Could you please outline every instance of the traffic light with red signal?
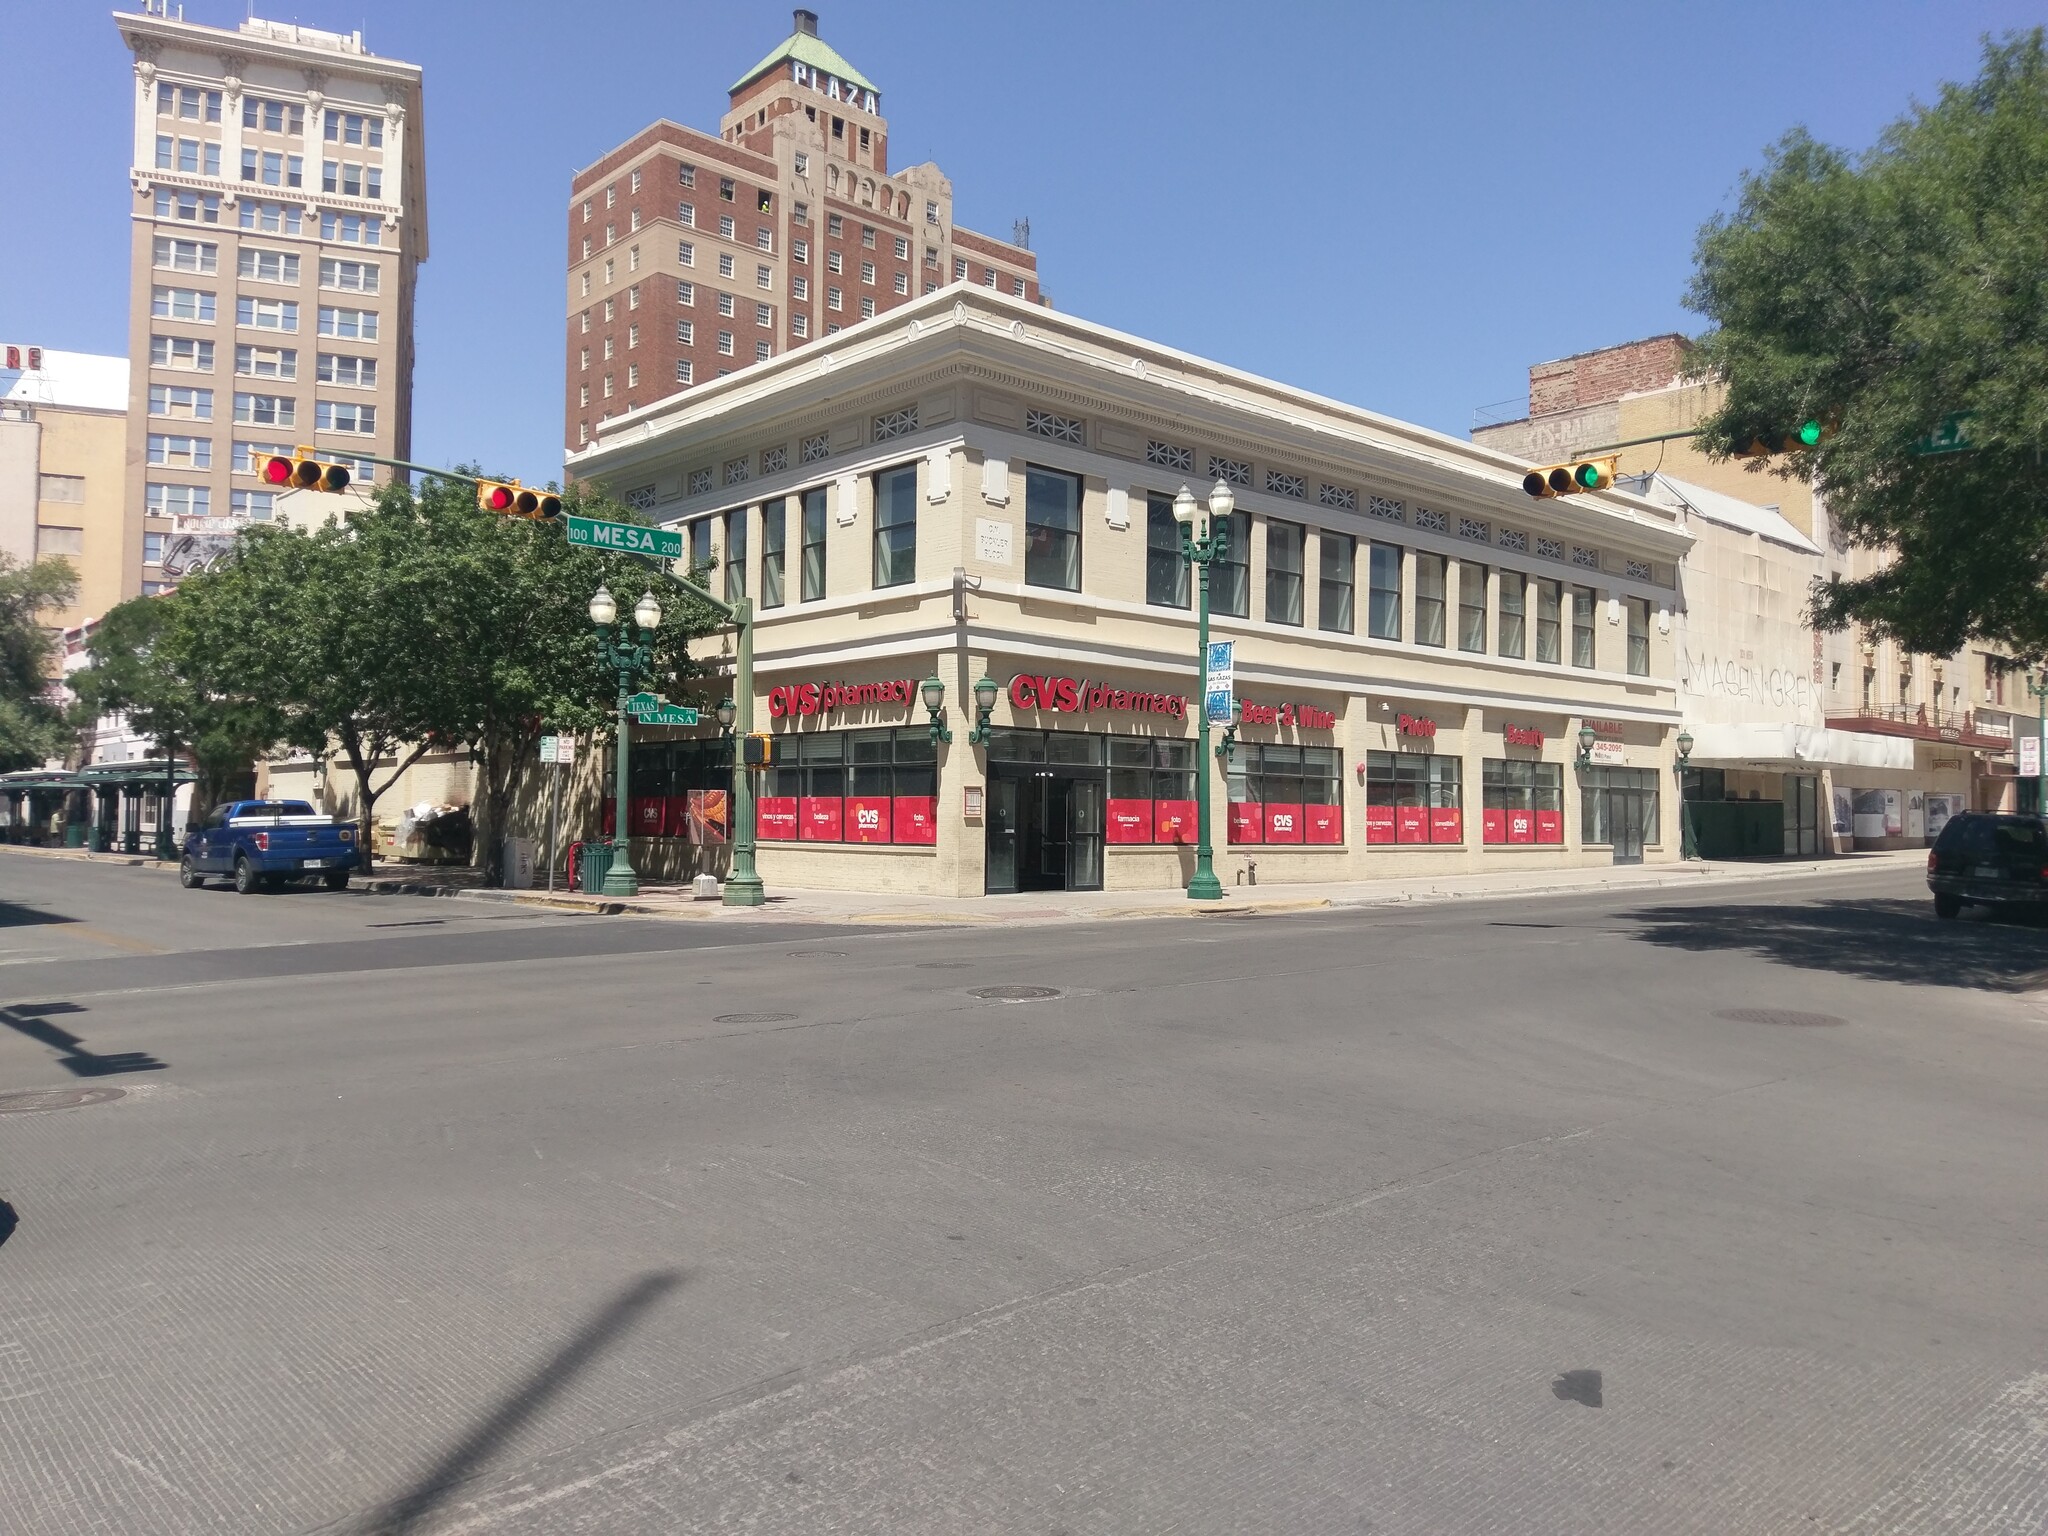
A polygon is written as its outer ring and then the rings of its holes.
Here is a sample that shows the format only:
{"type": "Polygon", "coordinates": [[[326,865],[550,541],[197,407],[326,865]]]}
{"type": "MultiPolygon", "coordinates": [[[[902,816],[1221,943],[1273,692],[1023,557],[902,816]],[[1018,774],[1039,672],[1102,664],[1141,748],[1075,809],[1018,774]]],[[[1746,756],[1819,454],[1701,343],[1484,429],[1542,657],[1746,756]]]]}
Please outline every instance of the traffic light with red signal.
{"type": "Polygon", "coordinates": [[[1534,469],[1524,478],[1523,489],[1532,497],[1551,498],[1607,489],[1613,484],[1619,455],[1607,455],[1534,469]]]}
{"type": "Polygon", "coordinates": [[[561,513],[561,502],[559,496],[551,492],[526,488],[518,482],[502,482],[479,480],[477,487],[477,504],[480,510],[500,515],[534,519],[554,518],[561,513]]]}
{"type": "Polygon", "coordinates": [[[272,455],[265,458],[260,466],[262,478],[267,485],[285,489],[306,489],[327,492],[339,492],[347,489],[353,479],[348,465],[318,459],[314,448],[299,446],[291,456],[272,455]]]}

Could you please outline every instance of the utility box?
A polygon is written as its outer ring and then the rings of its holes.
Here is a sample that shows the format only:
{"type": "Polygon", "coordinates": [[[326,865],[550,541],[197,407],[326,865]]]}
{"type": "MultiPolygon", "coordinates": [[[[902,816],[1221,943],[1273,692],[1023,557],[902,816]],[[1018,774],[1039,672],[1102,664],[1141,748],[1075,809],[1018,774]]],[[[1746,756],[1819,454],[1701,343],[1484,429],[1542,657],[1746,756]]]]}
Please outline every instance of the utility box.
{"type": "Polygon", "coordinates": [[[714,875],[706,873],[695,877],[692,882],[693,898],[699,900],[718,899],[722,893],[720,883],[714,875]]]}
{"type": "Polygon", "coordinates": [[[525,890],[534,888],[537,861],[536,843],[531,839],[507,836],[502,843],[502,857],[504,885],[508,889],[525,890]]]}

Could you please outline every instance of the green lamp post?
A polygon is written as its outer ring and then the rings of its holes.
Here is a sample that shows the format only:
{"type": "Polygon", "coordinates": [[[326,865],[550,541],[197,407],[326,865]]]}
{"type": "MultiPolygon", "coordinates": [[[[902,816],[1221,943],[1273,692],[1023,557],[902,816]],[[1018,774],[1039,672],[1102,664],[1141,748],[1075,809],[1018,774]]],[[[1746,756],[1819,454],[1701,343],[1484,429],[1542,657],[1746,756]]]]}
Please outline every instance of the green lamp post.
{"type": "Polygon", "coordinates": [[[630,728],[628,703],[635,682],[648,674],[662,611],[651,591],[643,595],[632,614],[638,629],[638,641],[628,639],[623,623],[612,629],[618,617],[616,601],[603,585],[589,602],[589,615],[595,630],[601,667],[617,674],[616,728],[616,755],[614,781],[615,822],[612,860],[603,884],[603,895],[630,897],[638,894],[638,880],[630,862],[628,829],[630,728]]]}
{"type": "Polygon", "coordinates": [[[1685,794],[1685,774],[1695,739],[1689,731],[1682,727],[1675,741],[1677,752],[1675,765],[1679,796],[1681,845],[1681,860],[1694,860],[1699,858],[1690,800],[1685,794]]]}
{"type": "Polygon", "coordinates": [[[1206,518],[1198,532],[1196,525],[1201,509],[1189,487],[1182,486],[1171,509],[1181,531],[1181,552],[1196,571],[1198,594],[1198,684],[1196,695],[1200,707],[1197,761],[1198,782],[1196,866],[1185,892],[1190,900],[1221,900],[1225,894],[1213,867],[1212,822],[1210,780],[1212,750],[1206,700],[1211,565],[1227,556],[1229,541],[1228,519],[1234,510],[1234,496],[1227,482],[1219,478],[1209,493],[1206,518]]]}

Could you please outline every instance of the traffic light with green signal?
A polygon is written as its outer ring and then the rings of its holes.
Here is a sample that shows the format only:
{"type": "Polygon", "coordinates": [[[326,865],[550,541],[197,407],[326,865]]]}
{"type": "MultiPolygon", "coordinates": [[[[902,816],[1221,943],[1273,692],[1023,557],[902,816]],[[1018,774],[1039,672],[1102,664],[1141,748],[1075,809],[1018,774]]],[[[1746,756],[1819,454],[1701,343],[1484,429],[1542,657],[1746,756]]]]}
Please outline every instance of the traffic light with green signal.
{"type": "Polygon", "coordinates": [[[1619,455],[1607,455],[1534,469],[1524,478],[1523,489],[1531,497],[1550,498],[1608,489],[1613,484],[1619,455]]]}
{"type": "Polygon", "coordinates": [[[480,510],[501,515],[533,519],[553,518],[561,513],[561,499],[553,493],[525,488],[518,482],[500,482],[480,480],[477,487],[477,503],[480,510]]]}
{"type": "Polygon", "coordinates": [[[286,489],[306,489],[327,492],[339,492],[347,489],[353,479],[348,465],[321,460],[316,457],[316,449],[300,445],[292,456],[276,455],[267,456],[260,467],[265,484],[286,489]]]}
{"type": "Polygon", "coordinates": [[[1758,427],[1747,427],[1730,434],[1734,445],[1733,456],[1739,458],[1763,458],[1815,447],[1833,434],[1833,423],[1817,416],[1803,420],[1790,429],[1758,427]]]}

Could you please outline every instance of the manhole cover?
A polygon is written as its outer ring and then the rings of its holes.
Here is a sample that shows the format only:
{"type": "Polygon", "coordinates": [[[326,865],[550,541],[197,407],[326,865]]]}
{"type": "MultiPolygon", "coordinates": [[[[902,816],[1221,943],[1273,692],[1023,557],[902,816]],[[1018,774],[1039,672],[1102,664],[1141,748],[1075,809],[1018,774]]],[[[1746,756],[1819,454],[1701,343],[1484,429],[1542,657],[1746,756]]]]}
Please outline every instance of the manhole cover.
{"type": "Polygon", "coordinates": [[[964,961],[939,961],[920,963],[917,968],[926,969],[947,970],[973,968],[976,962],[964,961]]]}
{"type": "Polygon", "coordinates": [[[35,1112],[66,1109],[113,1101],[124,1096],[125,1090],[113,1087],[91,1087],[86,1088],[0,1093],[0,1114],[35,1112]]]}
{"type": "Polygon", "coordinates": [[[1811,1027],[1842,1026],[1848,1022],[1845,1018],[1828,1014],[1772,1009],[1732,1009],[1716,1011],[1715,1017],[1731,1021],[1782,1026],[1811,1027]]]}
{"type": "Polygon", "coordinates": [[[715,1016],[713,1022],[724,1024],[760,1024],[790,1021],[796,1018],[796,1014],[784,1012],[747,1012],[715,1016]]]}
{"type": "Polygon", "coordinates": [[[804,950],[787,952],[788,958],[844,958],[847,952],[830,950],[804,950]]]}
{"type": "Polygon", "coordinates": [[[1061,995],[1059,989],[1039,986],[1009,984],[972,989],[970,995],[987,1000],[1031,1000],[1053,998],[1061,995]]]}

